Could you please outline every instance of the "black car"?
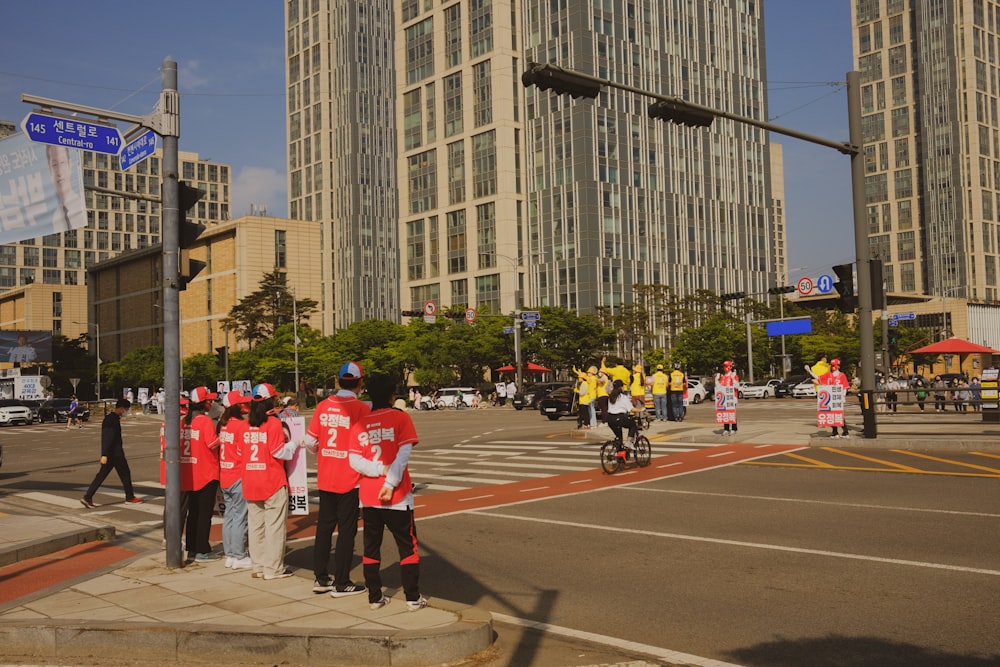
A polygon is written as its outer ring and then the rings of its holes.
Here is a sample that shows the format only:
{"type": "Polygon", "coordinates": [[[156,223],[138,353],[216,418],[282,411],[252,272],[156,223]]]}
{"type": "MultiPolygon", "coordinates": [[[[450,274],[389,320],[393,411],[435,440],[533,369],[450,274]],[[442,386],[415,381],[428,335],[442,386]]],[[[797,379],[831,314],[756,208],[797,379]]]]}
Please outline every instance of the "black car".
{"type": "MultiPolygon", "coordinates": [[[[39,422],[67,422],[70,403],[72,399],[64,398],[46,399],[38,408],[39,422]]],[[[90,416],[90,411],[83,402],[78,402],[77,416],[82,421],[88,421],[90,416]]]]}
{"type": "Polygon", "coordinates": [[[536,407],[540,400],[556,389],[562,387],[573,387],[572,383],[566,382],[549,382],[545,383],[538,383],[527,386],[522,391],[517,393],[513,400],[513,405],[515,409],[520,410],[524,408],[529,408],[536,407]]]}
{"type": "Polygon", "coordinates": [[[802,374],[787,377],[775,386],[775,398],[782,398],[791,394],[791,389],[795,386],[806,380],[809,376],[802,374]]]}
{"type": "Polygon", "coordinates": [[[554,421],[565,416],[575,416],[577,411],[577,396],[572,386],[564,386],[556,388],[538,402],[538,408],[540,413],[549,419],[554,421]]]}

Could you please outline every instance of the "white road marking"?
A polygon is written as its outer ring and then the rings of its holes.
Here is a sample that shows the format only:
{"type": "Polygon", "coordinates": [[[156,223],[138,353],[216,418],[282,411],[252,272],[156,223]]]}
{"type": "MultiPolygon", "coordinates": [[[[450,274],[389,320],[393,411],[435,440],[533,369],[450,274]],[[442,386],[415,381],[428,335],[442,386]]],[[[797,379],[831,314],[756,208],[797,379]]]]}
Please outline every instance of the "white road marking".
{"type": "Polygon", "coordinates": [[[474,514],[508,520],[512,520],[610,532],[639,535],[731,546],[812,555],[895,565],[899,565],[994,576],[1000,576],[1000,570],[995,570],[921,561],[889,558],[841,552],[724,539],[636,529],[631,529],[613,526],[603,526],[556,520],[529,517],[474,510],[474,514]]]}

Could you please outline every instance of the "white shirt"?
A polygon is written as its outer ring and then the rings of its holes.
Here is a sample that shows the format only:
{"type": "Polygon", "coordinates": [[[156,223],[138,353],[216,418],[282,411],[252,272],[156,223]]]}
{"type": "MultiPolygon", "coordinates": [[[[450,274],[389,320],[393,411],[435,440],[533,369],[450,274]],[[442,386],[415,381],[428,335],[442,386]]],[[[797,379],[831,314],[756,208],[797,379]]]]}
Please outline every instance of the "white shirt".
{"type": "Polygon", "coordinates": [[[608,414],[628,414],[633,408],[632,400],[629,394],[622,392],[614,402],[609,399],[607,410],[608,414]]]}

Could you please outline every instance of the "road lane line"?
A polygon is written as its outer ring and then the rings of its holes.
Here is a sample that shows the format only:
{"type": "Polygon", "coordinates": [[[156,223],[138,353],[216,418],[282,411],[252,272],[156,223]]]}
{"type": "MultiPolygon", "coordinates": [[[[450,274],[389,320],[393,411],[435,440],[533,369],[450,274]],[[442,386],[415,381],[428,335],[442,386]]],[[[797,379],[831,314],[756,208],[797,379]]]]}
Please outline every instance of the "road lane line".
{"type": "Polygon", "coordinates": [[[494,494],[487,494],[479,496],[472,496],[464,498],[459,498],[455,500],[458,502],[469,502],[477,500],[492,498],[494,494]]]}
{"type": "Polygon", "coordinates": [[[810,463],[816,467],[825,468],[834,468],[834,465],[804,456],[795,453],[786,454],[788,457],[800,460],[806,462],[810,463]]]}
{"type": "Polygon", "coordinates": [[[646,529],[631,529],[615,526],[602,526],[582,523],[504,514],[489,511],[473,510],[473,514],[501,519],[628,534],[657,537],[679,540],[791,553],[803,554],[894,565],[899,565],[1000,577],[1000,570],[995,570],[937,563],[890,558],[858,554],[763,543],[759,543],[645,530],[646,529]]]}
{"type": "Polygon", "coordinates": [[[854,452],[850,452],[830,447],[823,447],[824,450],[867,461],[871,463],[876,463],[908,472],[921,472],[919,469],[885,460],[872,457],[868,457],[854,452]]]}
{"type": "Polygon", "coordinates": [[[542,631],[546,633],[584,641],[594,644],[610,646],[630,652],[636,652],[659,659],[669,661],[674,664],[697,665],[701,667],[740,667],[732,663],[728,663],[658,647],[630,641],[614,637],[597,634],[511,616],[496,612],[491,612],[491,616],[497,621],[505,624],[529,628],[542,631]]]}
{"type": "Polygon", "coordinates": [[[1000,474],[1000,469],[981,466],[974,464],[937,457],[917,452],[902,450],[890,450],[896,453],[904,454],[915,457],[948,464],[965,467],[997,474],[1000,474]]]}
{"type": "Polygon", "coordinates": [[[625,490],[660,493],[756,500],[823,505],[862,509],[870,509],[939,514],[1000,519],[1000,513],[990,513],[915,507],[881,505],[795,498],[789,498],[741,494],[695,491],[671,489],[660,489],[644,487],[628,486],[625,490]]]}
{"type": "Polygon", "coordinates": [[[523,493],[541,491],[545,490],[551,487],[547,486],[540,486],[542,487],[537,487],[522,489],[518,492],[523,493]]]}

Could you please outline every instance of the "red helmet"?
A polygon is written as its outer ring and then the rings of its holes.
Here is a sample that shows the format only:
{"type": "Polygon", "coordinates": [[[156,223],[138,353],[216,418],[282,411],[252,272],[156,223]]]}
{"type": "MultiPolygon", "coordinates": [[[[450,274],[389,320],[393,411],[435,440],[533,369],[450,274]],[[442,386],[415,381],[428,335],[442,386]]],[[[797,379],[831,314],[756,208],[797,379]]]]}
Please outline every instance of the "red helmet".
{"type": "Polygon", "coordinates": [[[724,369],[728,370],[732,368],[733,362],[730,360],[725,360],[722,365],[724,369]]]}
{"type": "Polygon", "coordinates": [[[836,358],[833,358],[830,363],[831,367],[839,367],[840,365],[840,360],[836,358]]]}

